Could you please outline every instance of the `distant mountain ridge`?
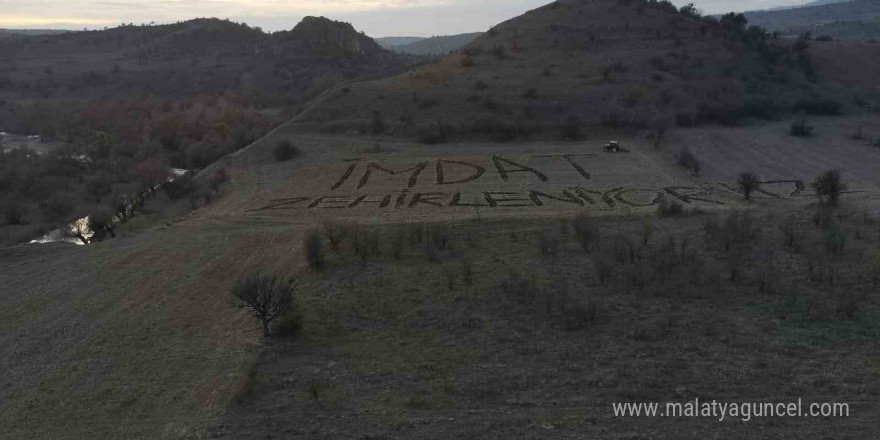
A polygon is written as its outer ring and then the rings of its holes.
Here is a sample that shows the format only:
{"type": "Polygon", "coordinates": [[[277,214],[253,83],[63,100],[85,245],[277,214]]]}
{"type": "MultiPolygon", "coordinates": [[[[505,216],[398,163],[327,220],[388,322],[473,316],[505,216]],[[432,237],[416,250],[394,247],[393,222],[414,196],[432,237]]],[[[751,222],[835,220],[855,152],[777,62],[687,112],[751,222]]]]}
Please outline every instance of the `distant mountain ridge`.
{"type": "Polygon", "coordinates": [[[386,49],[390,49],[396,46],[406,45],[420,41],[425,39],[428,37],[413,37],[403,36],[401,37],[394,36],[390,37],[373,38],[381,46],[386,49]]]}
{"type": "Polygon", "coordinates": [[[771,31],[776,31],[799,26],[808,26],[838,22],[858,21],[869,22],[878,20],[880,16],[880,0],[855,0],[849,1],[827,0],[816,2],[799,7],[781,10],[752,11],[744,13],[750,24],[761,26],[771,31]]]}
{"type": "Polygon", "coordinates": [[[436,36],[428,38],[423,38],[406,44],[390,45],[385,47],[399,53],[414,55],[444,55],[457,50],[467,45],[483,34],[481,31],[474,33],[469,33],[445,36],[436,36]]]}

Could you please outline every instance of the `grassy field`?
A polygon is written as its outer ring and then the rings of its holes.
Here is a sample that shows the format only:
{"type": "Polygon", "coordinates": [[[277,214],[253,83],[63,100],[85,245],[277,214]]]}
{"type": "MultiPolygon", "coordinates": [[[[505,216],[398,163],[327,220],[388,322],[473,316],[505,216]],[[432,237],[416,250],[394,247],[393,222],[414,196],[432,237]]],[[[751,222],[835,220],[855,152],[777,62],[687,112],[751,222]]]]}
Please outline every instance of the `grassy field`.
{"type": "Polygon", "coordinates": [[[300,338],[267,340],[234,404],[207,432],[215,438],[703,438],[833,437],[858,439],[870,435],[879,392],[875,348],[880,332],[880,307],[868,262],[880,239],[880,222],[864,218],[854,207],[842,210],[836,220],[848,240],[844,252],[826,253],[826,232],[810,223],[815,204],[802,203],[784,211],[763,205],[735,214],[706,214],[680,218],[633,217],[573,218],[457,222],[452,224],[361,227],[333,225],[349,234],[337,255],[328,248],[329,267],[325,273],[302,275],[299,297],[306,328],[300,338]],[[611,402],[686,402],[698,398],[704,401],[769,401],[850,402],[851,418],[727,420],[723,422],[701,418],[614,418],[611,402]],[[354,251],[375,239],[377,251],[354,251]],[[784,230],[789,223],[796,237],[789,245],[784,230]]]}
{"type": "MultiPolygon", "coordinates": [[[[614,421],[609,406],[614,400],[682,400],[695,397],[729,400],[805,399],[849,401],[854,416],[845,420],[762,420],[749,423],[685,421],[694,436],[798,432],[864,438],[876,409],[876,294],[869,277],[878,238],[876,178],[852,168],[851,190],[833,227],[815,227],[812,219],[817,207],[807,179],[803,193],[792,197],[793,183],[767,184],[752,204],[729,188],[735,181],[696,176],[673,164],[671,147],[655,151],[650,141],[637,135],[621,138],[630,154],[603,154],[600,142],[425,146],[297,134],[287,127],[220,163],[233,178],[219,199],[190,213],[183,200],[166,210],[157,198],[154,214],[137,217],[120,231],[122,238],[88,246],[17,246],[0,250],[0,350],[9,374],[2,387],[0,423],[16,438],[79,437],[173,438],[278,436],[313,438],[347,436],[401,438],[521,433],[522,437],[571,435],[676,437],[673,420],[614,421]],[[260,340],[260,328],[247,312],[231,307],[229,289],[237,278],[258,270],[299,277],[305,326],[301,338],[260,340]],[[336,255],[328,246],[329,269],[321,275],[310,271],[303,257],[303,237],[330,221],[358,229],[363,251],[354,255],[348,240],[336,255]],[[723,232],[729,212],[751,210],[754,237],[732,254],[722,237],[704,232],[714,217],[723,232]],[[674,200],[670,187],[691,216],[655,219],[659,199],[674,200]],[[584,251],[572,220],[587,214],[599,237],[584,251]],[[280,139],[293,139],[301,154],[290,162],[276,162],[271,151],[280,139]],[[802,245],[797,252],[784,246],[782,223],[793,214],[802,245]],[[392,176],[376,168],[359,189],[370,163],[400,173],[392,176]],[[845,236],[843,251],[834,250],[831,232],[845,236]],[[412,168],[428,163],[412,184],[412,168]],[[471,180],[476,171],[462,162],[484,168],[482,176],[471,180]],[[357,165],[341,185],[333,189],[352,164],[357,165]],[[484,206],[452,206],[455,193],[461,202],[484,206]],[[442,163],[444,184],[438,184],[437,165],[442,163]],[[379,206],[386,194],[394,194],[388,207],[379,206]],[[448,237],[444,246],[430,244],[440,236],[448,237]],[[742,269],[732,282],[730,264],[742,269]]],[[[874,150],[829,143],[869,161],[874,150]]],[[[681,135],[693,141],[712,134],[694,130],[681,135]]],[[[711,170],[718,158],[695,149],[711,170]]],[[[805,176],[821,170],[819,162],[798,172],[805,176]]]]}

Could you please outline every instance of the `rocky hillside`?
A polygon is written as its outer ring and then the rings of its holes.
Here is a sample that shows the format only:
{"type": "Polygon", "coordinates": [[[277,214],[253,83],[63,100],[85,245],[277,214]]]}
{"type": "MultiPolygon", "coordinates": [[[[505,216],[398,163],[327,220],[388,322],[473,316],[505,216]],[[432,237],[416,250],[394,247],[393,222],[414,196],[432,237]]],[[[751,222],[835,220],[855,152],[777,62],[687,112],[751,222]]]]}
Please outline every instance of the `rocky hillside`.
{"type": "Polygon", "coordinates": [[[372,39],[361,33],[357,32],[351,24],[342,22],[329,20],[322,17],[306,17],[293,29],[289,32],[278,33],[274,36],[279,39],[301,41],[313,49],[320,50],[359,54],[373,54],[382,52],[382,47],[372,39]]]}

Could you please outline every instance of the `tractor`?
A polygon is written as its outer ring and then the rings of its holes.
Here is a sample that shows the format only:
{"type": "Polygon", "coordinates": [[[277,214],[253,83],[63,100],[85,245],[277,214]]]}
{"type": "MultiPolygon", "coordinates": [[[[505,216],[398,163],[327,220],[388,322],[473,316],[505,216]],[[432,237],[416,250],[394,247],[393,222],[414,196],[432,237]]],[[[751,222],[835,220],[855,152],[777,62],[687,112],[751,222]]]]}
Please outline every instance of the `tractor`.
{"type": "Polygon", "coordinates": [[[628,152],[628,150],[621,148],[618,141],[610,141],[609,143],[605,144],[603,149],[605,152],[612,153],[624,153],[628,152]]]}

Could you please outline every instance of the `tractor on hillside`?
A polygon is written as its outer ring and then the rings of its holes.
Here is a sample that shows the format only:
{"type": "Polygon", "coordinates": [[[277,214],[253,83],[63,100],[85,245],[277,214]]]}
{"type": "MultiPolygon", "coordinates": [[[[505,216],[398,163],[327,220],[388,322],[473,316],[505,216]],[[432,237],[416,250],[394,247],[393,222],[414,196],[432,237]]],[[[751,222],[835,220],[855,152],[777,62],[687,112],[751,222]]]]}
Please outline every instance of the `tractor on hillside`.
{"type": "Polygon", "coordinates": [[[621,147],[618,141],[611,141],[603,146],[603,151],[610,153],[627,153],[630,151],[621,147]]]}

